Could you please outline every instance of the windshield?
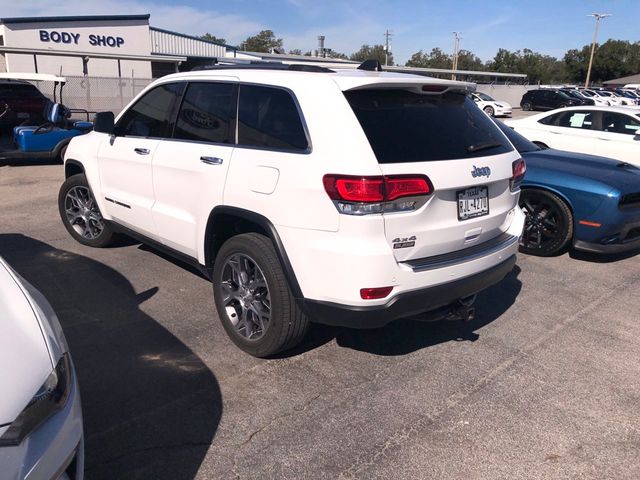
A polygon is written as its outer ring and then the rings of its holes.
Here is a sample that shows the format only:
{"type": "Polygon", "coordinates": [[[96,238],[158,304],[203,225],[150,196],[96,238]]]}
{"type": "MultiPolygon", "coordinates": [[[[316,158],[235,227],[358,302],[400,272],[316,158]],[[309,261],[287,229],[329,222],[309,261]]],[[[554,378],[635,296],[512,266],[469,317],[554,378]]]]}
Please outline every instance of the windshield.
{"type": "Polygon", "coordinates": [[[519,153],[524,153],[528,152],[541,150],[541,148],[536,145],[514,130],[502,122],[498,120],[492,119],[495,123],[505,135],[514,146],[519,153]]]}
{"type": "Polygon", "coordinates": [[[574,90],[568,90],[570,91],[565,91],[563,92],[570,96],[576,98],[583,98],[581,94],[580,96],[580,93],[574,90]]]}
{"type": "Polygon", "coordinates": [[[492,97],[486,94],[478,92],[476,92],[476,94],[481,100],[486,101],[495,101],[492,97]]]}
{"type": "Polygon", "coordinates": [[[582,90],[581,93],[586,96],[588,97],[592,97],[595,96],[593,93],[585,90],[582,90]]]}
{"type": "Polygon", "coordinates": [[[439,95],[415,93],[411,91],[400,89],[378,89],[374,90],[352,90],[344,93],[371,145],[379,163],[393,163],[431,161],[469,158],[506,153],[513,150],[511,146],[498,131],[488,115],[478,108],[474,102],[461,92],[450,91],[439,95]]]}

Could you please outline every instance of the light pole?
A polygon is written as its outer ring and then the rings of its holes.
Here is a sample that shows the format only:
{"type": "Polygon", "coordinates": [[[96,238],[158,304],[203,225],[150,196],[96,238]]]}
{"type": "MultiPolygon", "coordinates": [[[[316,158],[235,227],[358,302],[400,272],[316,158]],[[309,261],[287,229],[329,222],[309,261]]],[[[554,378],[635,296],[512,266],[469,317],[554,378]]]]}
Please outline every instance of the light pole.
{"type": "Polygon", "coordinates": [[[455,70],[457,70],[460,39],[463,38],[459,35],[463,32],[453,32],[454,40],[454,46],[452,64],[452,69],[455,73],[452,73],[452,80],[456,80],[456,77],[455,70]]]}
{"type": "Polygon", "coordinates": [[[594,13],[586,16],[593,16],[596,20],[594,34],[590,56],[587,75],[585,83],[585,87],[589,87],[592,65],[597,38],[600,20],[611,16],[611,14],[606,14],[594,13]]]}

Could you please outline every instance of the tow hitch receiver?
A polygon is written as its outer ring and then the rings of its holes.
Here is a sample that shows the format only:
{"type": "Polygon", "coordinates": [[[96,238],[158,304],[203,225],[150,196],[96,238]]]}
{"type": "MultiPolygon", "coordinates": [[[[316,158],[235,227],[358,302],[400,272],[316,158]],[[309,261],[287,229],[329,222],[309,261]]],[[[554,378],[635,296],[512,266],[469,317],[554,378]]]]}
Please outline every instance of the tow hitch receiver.
{"type": "Polygon", "coordinates": [[[473,306],[474,301],[475,303],[476,295],[472,295],[472,296],[459,300],[451,309],[446,317],[447,320],[461,320],[464,322],[471,322],[475,320],[475,309],[473,306]]]}

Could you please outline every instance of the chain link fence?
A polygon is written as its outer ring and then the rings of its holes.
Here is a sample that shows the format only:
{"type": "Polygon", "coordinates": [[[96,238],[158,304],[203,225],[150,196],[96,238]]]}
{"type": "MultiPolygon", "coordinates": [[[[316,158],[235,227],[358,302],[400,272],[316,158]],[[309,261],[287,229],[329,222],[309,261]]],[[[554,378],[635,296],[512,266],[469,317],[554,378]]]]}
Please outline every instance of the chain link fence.
{"type": "MultiPolygon", "coordinates": [[[[69,108],[86,110],[93,113],[100,111],[111,111],[117,114],[139,93],[154,79],[148,78],[119,78],[97,77],[81,77],[65,76],[67,81],[62,91],[62,102],[69,108]]],[[[54,86],[52,82],[39,82],[33,82],[42,93],[53,100],[53,90],[54,86]]],[[[60,102],[58,87],[58,101],[60,102]]]]}

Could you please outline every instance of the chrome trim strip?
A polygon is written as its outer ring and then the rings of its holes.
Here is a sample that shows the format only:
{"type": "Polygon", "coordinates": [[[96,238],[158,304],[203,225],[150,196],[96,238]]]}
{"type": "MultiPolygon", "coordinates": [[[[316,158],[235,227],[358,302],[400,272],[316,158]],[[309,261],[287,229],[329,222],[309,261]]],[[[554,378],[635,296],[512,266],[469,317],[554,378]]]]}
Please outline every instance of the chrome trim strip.
{"type": "Polygon", "coordinates": [[[492,254],[509,247],[519,242],[519,237],[504,232],[503,234],[487,242],[450,253],[401,262],[398,263],[411,267],[414,272],[421,272],[439,268],[443,268],[470,261],[492,254]]]}

